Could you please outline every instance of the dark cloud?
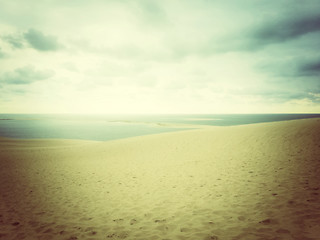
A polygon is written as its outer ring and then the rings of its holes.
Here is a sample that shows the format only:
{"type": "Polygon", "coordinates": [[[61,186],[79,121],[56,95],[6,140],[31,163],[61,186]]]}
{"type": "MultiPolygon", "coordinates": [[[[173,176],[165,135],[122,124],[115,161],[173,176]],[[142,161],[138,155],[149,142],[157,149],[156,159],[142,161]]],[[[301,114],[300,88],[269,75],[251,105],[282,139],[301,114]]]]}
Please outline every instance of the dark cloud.
{"type": "Polygon", "coordinates": [[[35,29],[29,29],[25,34],[24,32],[24,37],[29,44],[34,48],[40,51],[55,51],[61,48],[61,46],[56,37],[49,35],[44,35],[42,32],[35,29]]]}
{"type": "Polygon", "coordinates": [[[279,103],[284,103],[289,102],[295,100],[310,100],[308,101],[319,103],[320,101],[320,96],[319,91],[308,89],[292,87],[290,87],[288,85],[287,89],[276,87],[277,88],[271,87],[266,87],[266,89],[260,89],[262,88],[250,90],[247,89],[235,91],[232,91],[231,94],[240,96],[244,96],[257,97],[262,101],[266,103],[272,103],[270,104],[279,103]]]}
{"type": "Polygon", "coordinates": [[[230,35],[223,36],[217,39],[213,38],[208,43],[204,45],[204,49],[209,53],[239,51],[252,51],[252,52],[260,50],[267,46],[277,44],[281,47],[298,47],[293,45],[298,43],[300,41],[304,44],[303,48],[307,48],[309,43],[310,44],[314,45],[315,42],[318,47],[320,28],[320,7],[316,7],[313,13],[308,13],[308,11],[301,11],[303,12],[294,11],[289,13],[284,11],[276,11],[276,16],[272,17],[267,17],[257,20],[257,23],[251,23],[245,27],[241,28],[230,35]]]}
{"type": "Polygon", "coordinates": [[[30,29],[22,35],[18,33],[10,34],[1,36],[1,39],[10,44],[12,48],[17,49],[23,49],[27,42],[32,47],[40,51],[55,51],[61,48],[61,44],[58,41],[56,37],[50,35],[46,35],[42,33],[42,32],[35,29],[30,29]]]}
{"type": "MultiPolygon", "coordinates": [[[[313,62],[308,62],[301,64],[301,65],[298,70],[301,75],[308,76],[315,76],[320,77],[320,59],[317,60],[313,62]]],[[[319,81],[320,83],[320,80],[319,81]]]]}
{"type": "Polygon", "coordinates": [[[320,73],[320,55],[313,57],[309,57],[309,55],[296,57],[288,56],[287,57],[280,54],[280,56],[275,57],[275,56],[267,61],[259,63],[255,66],[258,71],[262,71],[266,73],[272,77],[271,79],[275,79],[280,78],[286,79],[290,82],[296,81],[294,82],[305,80],[304,82],[305,86],[312,84],[312,86],[320,86],[320,79],[319,81],[320,73]]]}
{"type": "Polygon", "coordinates": [[[315,99],[314,97],[310,92],[294,90],[286,90],[288,91],[282,90],[276,90],[278,91],[268,92],[266,93],[261,95],[264,99],[269,100],[275,102],[287,102],[293,100],[297,100],[308,99],[312,101],[316,100],[315,99]]]}
{"type": "Polygon", "coordinates": [[[7,42],[14,48],[20,49],[24,47],[24,40],[20,35],[16,35],[10,34],[12,35],[8,35],[2,36],[2,39],[7,42]]]}
{"type": "Polygon", "coordinates": [[[302,17],[292,16],[292,18],[281,20],[278,22],[274,22],[261,26],[257,29],[252,32],[252,36],[257,45],[263,45],[282,42],[294,39],[306,34],[314,32],[320,31],[320,16],[319,15],[315,16],[306,16],[302,17]]]}
{"type": "Polygon", "coordinates": [[[53,71],[48,70],[42,71],[37,71],[31,66],[25,66],[27,67],[19,68],[15,69],[15,70],[10,72],[6,72],[0,76],[0,83],[3,85],[7,84],[14,85],[23,85],[30,84],[34,82],[47,79],[54,75],[53,71]]]}

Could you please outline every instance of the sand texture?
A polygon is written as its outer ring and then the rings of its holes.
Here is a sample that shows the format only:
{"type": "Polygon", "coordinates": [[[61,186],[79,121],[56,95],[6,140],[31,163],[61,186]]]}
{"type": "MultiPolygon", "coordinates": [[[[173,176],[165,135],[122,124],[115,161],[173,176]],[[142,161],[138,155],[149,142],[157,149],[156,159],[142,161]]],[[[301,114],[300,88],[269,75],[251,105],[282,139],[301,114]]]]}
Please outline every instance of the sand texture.
{"type": "Polygon", "coordinates": [[[72,240],[79,239],[145,239],[236,240],[240,239],[247,240],[301,240],[320,239],[320,119],[308,119],[230,127],[210,127],[202,129],[160,134],[105,142],[61,140],[26,140],[0,139],[0,239],[60,239],[72,240]]]}

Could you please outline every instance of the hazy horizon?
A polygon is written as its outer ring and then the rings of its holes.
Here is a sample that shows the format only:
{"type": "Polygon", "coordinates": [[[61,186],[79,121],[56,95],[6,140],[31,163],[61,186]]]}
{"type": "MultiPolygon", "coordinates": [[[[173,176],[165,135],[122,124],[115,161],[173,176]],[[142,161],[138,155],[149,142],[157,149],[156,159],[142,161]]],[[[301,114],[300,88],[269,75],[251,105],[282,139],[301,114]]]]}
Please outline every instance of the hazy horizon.
{"type": "Polygon", "coordinates": [[[156,112],[148,113],[142,112],[134,113],[130,112],[128,113],[124,112],[114,113],[109,113],[81,112],[27,112],[5,112],[1,113],[0,111],[0,115],[76,115],[84,115],[82,116],[88,115],[97,116],[102,115],[100,116],[125,115],[131,116],[138,115],[136,116],[143,115],[149,116],[156,115],[175,115],[179,116],[188,115],[320,115],[320,112],[270,112],[262,113],[264,112],[250,113],[232,113],[234,112],[228,113],[191,113],[172,113],[156,112]]]}
{"type": "Polygon", "coordinates": [[[320,113],[320,53],[319,49],[320,29],[320,2],[315,0],[305,2],[289,1],[254,1],[250,0],[238,1],[208,1],[204,0],[164,1],[135,0],[129,1],[104,0],[82,1],[39,1],[33,0],[27,1],[0,1],[0,113],[69,114],[223,114],[320,113]]]}
{"type": "Polygon", "coordinates": [[[80,139],[104,141],[139,136],[169,132],[180,131],[189,129],[206,128],[209,126],[229,126],[253,124],[270,122],[296,120],[301,119],[320,118],[320,114],[151,114],[147,115],[131,114],[93,114],[89,115],[77,114],[0,114],[0,137],[19,138],[27,139],[32,138],[42,139],[47,138],[74,139],[80,139]]]}

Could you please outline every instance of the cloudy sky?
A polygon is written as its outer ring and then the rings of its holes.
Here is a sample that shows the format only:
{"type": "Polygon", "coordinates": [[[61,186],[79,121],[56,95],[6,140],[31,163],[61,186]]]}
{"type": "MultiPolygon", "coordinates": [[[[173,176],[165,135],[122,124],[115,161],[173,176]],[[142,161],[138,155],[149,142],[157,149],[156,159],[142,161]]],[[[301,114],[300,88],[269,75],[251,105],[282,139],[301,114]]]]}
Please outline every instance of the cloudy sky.
{"type": "Polygon", "coordinates": [[[59,0],[0,0],[0,113],[243,113],[320,112],[320,0],[297,1],[293,0],[179,0],[75,0],[71,1],[59,0]]]}

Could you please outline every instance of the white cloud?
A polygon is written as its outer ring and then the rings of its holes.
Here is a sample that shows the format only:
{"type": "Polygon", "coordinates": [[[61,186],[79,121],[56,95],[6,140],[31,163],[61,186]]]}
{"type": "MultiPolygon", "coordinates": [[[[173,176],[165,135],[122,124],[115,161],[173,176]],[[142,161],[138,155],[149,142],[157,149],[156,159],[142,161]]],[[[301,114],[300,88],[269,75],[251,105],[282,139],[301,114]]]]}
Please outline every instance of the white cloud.
{"type": "Polygon", "coordinates": [[[0,111],[20,112],[22,108],[34,112],[84,112],[107,113],[115,112],[132,113],[154,112],[187,113],[261,112],[302,111],[320,111],[318,96],[320,89],[318,78],[320,57],[317,45],[318,35],[318,18],[310,18],[320,13],[320,6],[315,0],[304,4],[293,3],[300,11],[285,8],[284,2],[274,1],[218,1],[150,1],[146,0],[134,1],[105,1],[99,0],[74,2],[70,1],[23,1],[14,0],[0,2],[0,59],[2,82],[0,87],[6,85],[5,102],[0,102],[0,111]],[[307,29],[297,28],[292,22],[302,26],[306,22],[313,25],[307,29]],[[267,31],[273,33],[273,39],[261,39],[267,31]],[[281,32],[279,27],[291,26],[290,31],[286,33],[281,32]],[[24,69],[32,64],[35,69],[24,69]],[[285,41],[280,40],[285,33],[285,41]]]}

